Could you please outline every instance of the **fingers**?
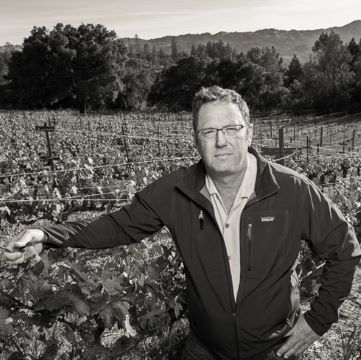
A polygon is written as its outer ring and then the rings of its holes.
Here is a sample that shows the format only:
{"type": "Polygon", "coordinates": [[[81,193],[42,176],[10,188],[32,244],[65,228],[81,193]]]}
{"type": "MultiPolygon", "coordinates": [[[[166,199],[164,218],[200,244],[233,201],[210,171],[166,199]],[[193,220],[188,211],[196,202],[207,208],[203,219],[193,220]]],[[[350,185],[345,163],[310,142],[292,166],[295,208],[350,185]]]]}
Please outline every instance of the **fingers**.
{"type": "Polygon", "coordinates": [[[25,261],[24,256],[22,252],[12,252],[14,253],[7,252],[9,253],[5,253],[5,258],[6,258],[9,265],[17,265],[22,263],[25,261]]]}
{"type": "Polygon", "coordinates": [[[315,340],[319,337],[312,334],[307,334],[301,333],[296,330],[292,329],[293,333],[289,332],[290,336],[284,344],[277,351],[277,356],[286,358],[286,359],[294,355],[299,355],[312,345],[315,340]]]}
{"type": "Polygon", "coordinates": [[[282,357],[286,357],[285,355],[290,353],[294,346],[296,341],[294,336],[291,335],[287,340],[276,352],[277,356],[282,357]]]}
{"type": "Polygon", "coordinates": [[[29,229],[31,230],[27,230],[19,235],[19,236],[15,241],[14,246],[18,248],[21,248],[25,246],[30,243],[34,244],[40,242],[44,239],[45,235],[43,231],[38,229],[29,229]]]}
{"type": "Polygon", "coordinates": [[[23,263],[27,261],[31,258],[40,254],[43,248],[42,242],[45,238],[45,234],[42,230],[36,229],[28,229],[15,237],[6,247],[7,253],[6,251],[4,255],[7,261],[10,266],[15,266],[23,263]],[[31,247],[31,254],[29,251],[31,247]]]}
{"type": "Polygon", "coordinates": [[[297,355],[301,354],[311,346],[312,342],[310,343],[302,344],[298,346],[296,346],[288,352],[286,352],[285,357],[288,358],[292,356],[293,355],[297,355]]]}

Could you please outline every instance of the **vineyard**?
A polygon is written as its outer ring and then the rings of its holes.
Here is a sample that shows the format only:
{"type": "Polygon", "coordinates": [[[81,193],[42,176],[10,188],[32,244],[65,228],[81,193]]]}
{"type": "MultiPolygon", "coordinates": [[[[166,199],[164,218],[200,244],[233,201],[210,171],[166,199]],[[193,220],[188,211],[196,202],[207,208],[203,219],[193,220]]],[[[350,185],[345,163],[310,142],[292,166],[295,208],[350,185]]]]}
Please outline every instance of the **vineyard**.
{"type": "MultiPolygon", "coordinates": [[[[0,255],[0,359],[176,359],[188,330],[187,309],[184,299],[184,277],[182,261],[171,240],[168,230],[164,229],[140,244],[120,248],[96,251],[68,249],[47,249],[36,264],[30,262],[20,269],[9,269],[0,255]]],[[[1,230],[0,245],[4,246],[12,236],[29,227],[39,227],[50,223],[85,219],[118,209],[129,202],[137,191],[164,174],[191,164],[199,159],[194,147],[191,116],[187,113],[157,113],[153,112],[81,115],[69,112],[17,112],[0,112],[0,212],[1,230]]],[[[254,130],[253,145],[265,156],[292,168],[312,179],[330,199],[337,203],[347,219],[361,236],[361,114],[317,116],[311,115],[296,116],[284,114],[277,116],[253,116],[254,130]]],[[[361,324],[361,269],[357,268],[352,294],[342,307],[340,322],[325,336],[303,355],[303,359],[361,359],[361,324]]],[[[323,266],[315,263],[307,256],[309,252],[305,247],[302,260],[304,308],[315,294],[318,286],[317,277],[323,266]]]]}

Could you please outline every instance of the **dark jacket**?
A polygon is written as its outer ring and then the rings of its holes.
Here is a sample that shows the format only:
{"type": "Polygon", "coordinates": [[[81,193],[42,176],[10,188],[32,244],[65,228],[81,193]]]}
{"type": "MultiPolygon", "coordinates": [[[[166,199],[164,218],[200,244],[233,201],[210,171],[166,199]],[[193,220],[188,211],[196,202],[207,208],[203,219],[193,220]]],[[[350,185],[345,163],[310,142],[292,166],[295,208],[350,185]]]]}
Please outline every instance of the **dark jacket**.
{"type": "Polygon", "coordinates": [[[188,302],[191,330],[210,351],[221,359],[239,359],[263,352],[274,344],[293,326],[294,316],[299,307],[299,295],[297,278],[293,270],[299,253],[302,239],[308,241],[317,258],[326,260],[319,296],[313,302],[309,311],[305,313],[305,320],[317,334],[322,335],[338,318],[337,309],[350,291],[354,270],[361,254],[360,248],[353,230],[335,206],[305,177],[287,168],[267,161],[250,148],[251,152],[257,157],[258,168],[255,189],[256,196],[248,202],[242,214],[240,235],[241,267],[241,276],[237,300],[234,299],[229,265],[224,242],[216,221],[211,203],[201,192],[205,183],[205,169],[202,161],[188,168],[182,168],[157,180],[137,194],[131,204],[113,213],[101,217],[85,226],[82,222],[50,226],[44,230],[48,235],[47,243],[51,245],[92,248],[103,248],[138,242],[167,225],[183,258],[186,271],[188,302]]]}

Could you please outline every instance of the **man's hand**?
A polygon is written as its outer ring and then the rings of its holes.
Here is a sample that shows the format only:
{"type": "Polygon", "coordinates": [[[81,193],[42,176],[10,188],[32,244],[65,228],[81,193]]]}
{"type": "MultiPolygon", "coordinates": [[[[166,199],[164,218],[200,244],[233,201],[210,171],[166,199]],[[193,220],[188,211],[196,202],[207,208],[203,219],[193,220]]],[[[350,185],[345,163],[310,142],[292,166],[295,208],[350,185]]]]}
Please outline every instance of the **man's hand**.
{"type": "Polygon", "coordinates": [[[6,246],[7,252],[5,253],[5,257],[10,265],[15,266],[27,262],[30,258],[34,257],[39,257],[39,254],[42,252],[43,248],[42,242],[45,240],[46,235],[42,230],[36,229],[28,229],[18,235],[6,246]]]}
{"type": "Polygon", "coordinates": [[[302,313],[295,325],[284,337],[288,337],[287,341],[277,351],[277,356],[287,358],[293,355],[298,355],[305,351],[309,347],[317,340],[320,336],[315,333],[309,326],[305,320],[302,313]]]}

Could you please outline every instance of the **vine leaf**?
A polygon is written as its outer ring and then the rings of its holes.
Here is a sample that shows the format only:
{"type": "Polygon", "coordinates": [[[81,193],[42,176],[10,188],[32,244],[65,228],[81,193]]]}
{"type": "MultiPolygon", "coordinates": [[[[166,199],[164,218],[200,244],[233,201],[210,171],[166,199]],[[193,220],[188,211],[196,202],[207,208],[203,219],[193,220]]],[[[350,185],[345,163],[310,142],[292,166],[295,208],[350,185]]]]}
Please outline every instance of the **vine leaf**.
{"type": "Polygon", "coordinates": [[[121,285],[122,282],[123,284],[123,279],[119,277],[114,276],[112,273],[105,271],[102,273],[102,277],[101,282],[105,290],[110,296],[115,295],[122,293],[123,289],[121,285]]]}
{"type": "Polygon", "coordinates": [[[118,321],[120,326],[122,324],[123,324],[126,319],[130,306],[130,304],[124,301],[120,301],[112,303],[113,315],[118,321]]]}
{"type": "Polygon", "coordinates": [[[0,308],[0,335],[1,337],[5,337],[10,334],[13,329],[12,323],[13,321],[13,319],[9,317],[9,313],[6,309],[0,308]]]}
{"type": "Polygon", "coordinates": [[[43,360],[54,359],[58,352],[59,347],[58,343],[54,340],[51,340],[47,342],[47,346],[45,350],[40,358],[40,360],[43,360]]]}
{"type": "Polygon", "coordinates": [[[139,323],[139,327],[144,331],[149,332],[147,333],[152,333],[166,326],[170,321],[170,317],[168,313],[167,313],[159,307],[157,307],[152,310],[142,317],[140,318],[139,323]]]}
{"type": "Polygon", "coordinates": [[[103,321],[104,327],[108,329],[111,329],[114,324],[115,320],[113,317],[113,312],[112,308],[110,304],[106,304],[108,305],[100,311],[99,314],[101,318],[103,321]]]}
{"type": "Polygon", "coordinates": [[[65,306],[69,306],[73,307],[80,316],[85,316],[89,315],[90,311],[90,307],[88,303],[81,297],[80,291],[73,287],[70,290],[59,292],[55,294],[52,294],[41,301],[37,304],[36,309],[39,310],[45,309],[49,311],[59,310],[65,306]]]}

